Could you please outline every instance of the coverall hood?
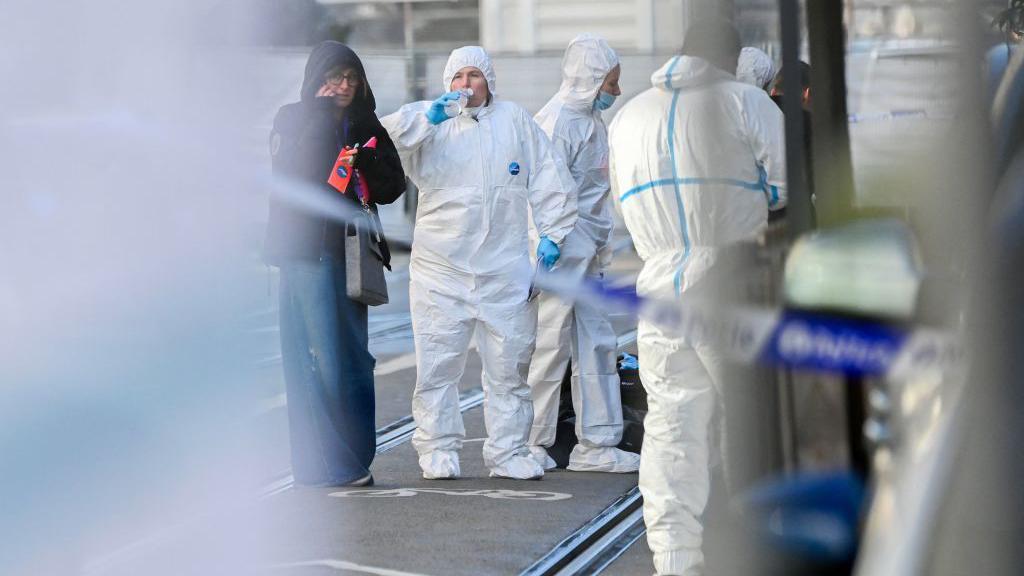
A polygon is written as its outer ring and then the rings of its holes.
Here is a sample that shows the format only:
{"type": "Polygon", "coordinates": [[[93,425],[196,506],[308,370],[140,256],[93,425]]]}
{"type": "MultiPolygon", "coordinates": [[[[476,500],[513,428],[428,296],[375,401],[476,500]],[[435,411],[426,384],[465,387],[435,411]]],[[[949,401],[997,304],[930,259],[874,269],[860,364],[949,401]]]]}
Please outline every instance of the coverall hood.
{"type": "Polygon", "coordinates": [[[706,85],[716,82],[735,80],[733,75],[720,69],[702,58],[693,56],[679,55],[674,57],[652,74],[651,79],[652,85],[657,88],[668,91],[706,85]]]}
{"type": "Polygon", "coordinates": [[[317,45],[310,54],[305,69],[304,78],[300,93],[301,100],[307,103],[313,101],[317,92],[324,82],[324,76],[334,67],[353,68],[358,72],[362,80],[360,88],[356,92],[350,108],[356,108],[363,112],[374,113],[376,106],[375,99],[361,61],[354,51],[344,44],[334,41],[324,41],[317,45]]]}
{"type": "Polygon", "coordinates": [[[590,109],[606,77],[612,69],[619,64],[619,57],[604,39],[590,34],[581,34],[570,42],[563,57],[562,66],[562,81],[557,95],[568,105],[577,109],[586,110],[590,109]]]}
{"type": "Polygon", "coordinates": [[[478,69],[484,74],[490,94],[492,98],[496,96],[496,77],[491,59],[483,48],[478,46],[466,46],[453,50],[446,64],[443,74],[443,92],[451,91],[451,82],[458,71],[466,67],[474,67],[478,69]]]}
{"type": "Polygon", "coordinates": [[[736,76],[739,81],[765,89],[774,78],[774,65],[769,55],[759,49],[751,47],[744,47],[741,51],[738,60],[736,76]]]}

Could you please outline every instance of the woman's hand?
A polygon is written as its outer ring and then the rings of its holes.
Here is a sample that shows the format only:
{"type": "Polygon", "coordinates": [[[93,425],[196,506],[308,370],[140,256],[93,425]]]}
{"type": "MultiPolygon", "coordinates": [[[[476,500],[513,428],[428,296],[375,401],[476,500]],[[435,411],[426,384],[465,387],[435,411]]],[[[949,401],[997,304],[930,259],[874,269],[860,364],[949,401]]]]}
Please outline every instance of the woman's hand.
{"type": "Polygon", "coordinates": [[[343,150],[344,155],[341,160],[342,164],[348,167],[352,167],[355,163],[357,156],[360,151],[358,148],[354,148],[346,147],[344,151],[343,150]]]}
{"type": "Polygon", "coordinates": [[[315,94],[316,97],[323,97],[334,98],[336,94],[335,89],[328,85],[329,84],[324,83],[315,94]]]}

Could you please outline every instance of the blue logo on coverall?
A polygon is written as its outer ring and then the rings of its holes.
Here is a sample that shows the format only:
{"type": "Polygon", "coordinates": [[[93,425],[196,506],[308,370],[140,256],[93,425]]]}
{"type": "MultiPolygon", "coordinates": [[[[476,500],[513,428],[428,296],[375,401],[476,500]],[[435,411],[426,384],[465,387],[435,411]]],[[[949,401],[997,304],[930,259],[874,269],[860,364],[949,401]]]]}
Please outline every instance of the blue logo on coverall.
{"type": "Polygon", "coordinates": [[[509,164],[508,169],[510,173],[514,176],[519,174],[520,170],[520,166],[517,162],[513,162],[509,164]]]}

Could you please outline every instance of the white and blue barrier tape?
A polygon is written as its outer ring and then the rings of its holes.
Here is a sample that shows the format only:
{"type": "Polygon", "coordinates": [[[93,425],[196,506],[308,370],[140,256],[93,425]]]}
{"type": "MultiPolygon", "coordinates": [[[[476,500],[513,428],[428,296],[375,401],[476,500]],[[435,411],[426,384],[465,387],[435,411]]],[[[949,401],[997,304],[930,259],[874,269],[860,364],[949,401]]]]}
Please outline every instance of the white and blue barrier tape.
{"type": "Polygon", "coordinates": [[[963,365],[963,352],[953,337],[937,331],[924,329],[906,329],[872,321],[803,311],[786,310],[779,314],[771,329],[769,337],[760,351],[759,361],[795,368],[855,375],[885,377],[896,381],[930,370],[949,370],[963,365]]]}
{"type": "Polygon", "coordinates": [[[943,372],[961,369],[966,365],[965,353],[957,338],[946,332],[927,328],[902,326],[881,321],[806,311],[743,307],[724,308],[708,302],[658,301],[638,296],[632,287],[610,287],[603,283],[586,281],[569,286],[556,274],[546,274],[538,278],[538,284],[546,289],[608,309],[615,308],[669,329],[686,342],[710,344],[735,361],[787,366],[794,369],[903,380],[918,374],[933,371],[943,372]]]}
{"type": "Polygon", "coordinates": [[[851,124],[862,124],[878,122],[885,122],[899,120],[921,119],[944,120],[949,120],[954,117],[950,114],[930,113],[924,109],[896,109],[890,111],[871,113],[852,113],[848,115],[848,122],[851,124]]]}

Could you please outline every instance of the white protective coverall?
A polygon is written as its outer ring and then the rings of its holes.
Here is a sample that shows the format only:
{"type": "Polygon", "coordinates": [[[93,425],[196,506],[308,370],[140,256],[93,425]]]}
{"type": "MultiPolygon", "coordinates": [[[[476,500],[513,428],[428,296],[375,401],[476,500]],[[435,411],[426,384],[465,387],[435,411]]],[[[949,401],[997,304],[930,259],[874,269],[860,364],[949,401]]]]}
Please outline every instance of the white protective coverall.
{"type": "MultiPolygon", "coordinates": [[[[606,313],[600,308],[580,302],[573,304],[553,294],[542,292],[537,299],[538,309],[537,339],[528,379],[533,399],[534,419],[530,435],[531,452],[547,469],[556,466],[546,451],[555,441],[561,383],[571,356],[572,360],[572,396],[576,417],[577,444],[570,455],[569,469],[583,471],[632,472],[639,468],[639,455],[617,449],[623,430],[622,408],[616,362],[616,335],[606,313]]],[[[609,193],[607,128],[594,102],[608,73],[620,63],[618,57],[603,38],[585,34],[571,40],[562,61],[562,81],[559,91],[535,116],[535,120],[551,138],[554,150],[567,165],[574,180],[578,211],[576,226],[566,239],[555,270],[578,276],[599,277],[611,256],[609,244],[614,224],[609,193]]]]}
{"type": "Polygon", "coordinates": [[[413,440],[425,478],[451,478],[460,475],[457,453],[465,435],[457,391],[474,333],[483,366],[484,413],[488,437],[483,447],[483,459],[493,475],[520,478],[540,478],[544,471],[529,454],[526,444],[533,415],[526,377],[535,334],[535,317],[527,303],[531,273],[528,233],[528,204],[539,231],[559,245],[575,224],[576,207],[569,193],[569,175],[553,156],[548,139],[523,107],[495,98],[496,79],[490,59],[481,47],[462,47],[452,52],[443,73],[444,91],[449,91],[454,74],[466,66],[478,68],[484,75],[493,100],[479,110],[466,109],[458,116],[433,126],[424,115],[431,102],[411,103],[381,120],[402,156],[406,172],[420,189],[410,264],[410,303],[416,353],[417,377],[412,406],[417,428],[413,440]]]}
{"type": "MultiPolygon", "coordinates": [[[[653,87],[633,98],[619,111],[610,128],[612,186],[643,266],[636,287],[642,297],[665,299],[684,298],[707,274],[715,259],[716,247],[754,238],[766,227],[768,211],[785,204],[785,158],[782,113],[763,90],[742,82],[700,58],[677,55],[651,76],[653,87]]],[[[701,517],[709,495],[709,426],[716,401],[722,365],[712,350],[698,343],[694,346],[660,326],[641,319],[638,328],[640,376],[648,395],[649,410],[646,420],[639,480],[648,539],[658,574],[698,574],[703,563],[701,517]]]]}
{"type": "Polygon", "coordinates": [[[775,76],[774,64],[770,56],[762,50],[752,47],[743,47],[739,56],[736,74],[738,80],[758,87],[764,90],[768,89],[775,76]]]}

